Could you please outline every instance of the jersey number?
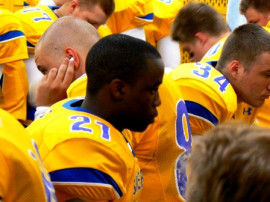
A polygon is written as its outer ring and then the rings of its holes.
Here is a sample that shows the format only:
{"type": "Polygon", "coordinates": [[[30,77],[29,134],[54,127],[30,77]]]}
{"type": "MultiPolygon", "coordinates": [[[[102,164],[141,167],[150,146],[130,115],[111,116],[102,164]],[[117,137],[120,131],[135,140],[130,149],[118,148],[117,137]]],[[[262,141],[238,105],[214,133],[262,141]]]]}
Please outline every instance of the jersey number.
{"type": "MultiPolygon", "coordinates": [[[[80,131],[88,132],[89,133],[93,134],[93,129],[88,126],[85,125],[93,123],[92,122],[92,121],[89,117],[81,115],[72,115],[74,116],[70,116],[69,119],[74,120],[76,121],[71,125],[71,131],[75,132],[80,131]]],[[[95,124],[99,125],[101,130],[101,138],[106,140],[110,140],[109,127],[103,123],[98,121],[95,121],[95,124]]]]}
{"type": "Polygon", "coordinates": [[[188,115],[185,103],[182,99],[177,104],[177,110],[176,131],[176,138],[177,146],[184,150],[184,151],[178,158],[176,164],[175,174],[177,181],[177,185],[178,191],[183,198],[185,198],[186,188],[187,179],[186,172],[186,164],[189,153],[190,155],[191,149],[191,129],[189,123],[188,115]]]}
{"type": "MultiPolygon", "coordinates": [[[[193,74],[206,79],[208,78],[210,74],[213,69],[214,68],[206,65],[204,66],[200,65],[202,64],[197,63],[196,63],[198,67],[199,65],[199,70],[193,70],[193,74]]],[[[213,80],[213,81],[219,85],[219,89],[221,92],[225,92],[228,85],[229,85],[229,81],[227,80],[225,76],[221,75],[221,76],[214,77],[213,80]]]]}

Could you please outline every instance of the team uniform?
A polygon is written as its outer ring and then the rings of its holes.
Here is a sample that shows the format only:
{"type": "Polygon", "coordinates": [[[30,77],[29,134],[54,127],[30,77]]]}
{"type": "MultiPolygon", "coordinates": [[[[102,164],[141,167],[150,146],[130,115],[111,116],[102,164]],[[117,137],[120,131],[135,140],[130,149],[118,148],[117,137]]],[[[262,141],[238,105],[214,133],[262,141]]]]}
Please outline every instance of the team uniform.
{"type": "MultiPolygon", "coordinates": [[[[256,117],[260,110],[259,108],[255,108],[251,106],[246,103],[242,102],[243,103],[238,104],[237,109],[233,117],[234,119],[243,121],[247,123],[248,124],[253,124],[253,121],[254,123],[256,117]]],[[[208,51],[204,56],[201,61],[201,62],[205,62],[215,67],[221,55],[222,49],[227,37],[224,37],[219,41],[211,48],[208,51]]]]}
{"type": "Polygon", "coordinates": [[[191,149],[191,136],[190,129],[186,107],[181,94],[177,86],[164,74],[163,83],[160,85],[159,92],[162,104],[158,108],[158,115],[153,124],[149,125],[147,129],[142,133],[133,133],[133,144],[135,153],[139,161],[140,167],[143,173],[144,181],[141,198],[139,201],[144,201],[148,202],[153,201],[184,201],[186,182],[186,161],[191,149]]]}
{"type": "Polygon", "coordinates": [[[35,99],[36,90],[39,83],[43,76],[36,66],[34,59],[34,49],[41,36],[46,30],[54,21],[58,19],[58,16],[54,12],[55,8],[56,9],[60,7],[51,7],[44,5],[38,5],[34,7],[26,7],[22,9],[15,12],[15,15],[20,19],[23,26],[24,34],[26,35],[28,52],[29,54],[29,59],[25,61],[27,68],[27,74],[29,83],[29,87],[27,113],[27,121],[24,123],[28,126],[34,118],[34,115],[36,106],[35,99]]]}
{"type": "Polygon", "coordinates": [[[170,34],[171,25],[180,8],[183,6],[183,3],[178,0],[163,1],[161,0],[153,0],[153,4],[154,16],[153,23],[150,24],[145,27],[146,33],[146,38],[149,43],[156,47],[157,45],[156,46],[157,41],[164,37],[169,36],[170,34]]]}
{"type": "MultiPolygon", "coordinates": [[[[34,48],[41,36],[53,22],[57,20],[58,18],[54,11],[55,10],[59,8],[59,6],[38,5],[34,7],[27,7],[15,12],[15,16],[16,14],[20,19],[22,23],[25,35],[26,35],[28,48],[29,53],[34,53],[34,48]]],[[[108,30],[107,29],[105,34],[103,30],[99,34],[103,36],[107,35],[108,30]]]]}
{"type": "Polygon", "coordinates": [[[51,107],[51,111],[46,114],[43,118],[36,120],[27,128],[32,138],[36,141],[40,151],[40,154],[45,166],[50,174],[51,178],[56,190],[56,194],[59,201],[65,201],[71,199],[78,198],[85,200],[135,201],[139,198],[143,180],[137,160],[127,138],[109,123],[93,114],[85,109],[81,108],[82,99],[68,99],[57,103],[51,107]]]}
{"type": "Polygon", "coordinates": [[[19,202],[36,201],[44,202],[47,201],[56,201],[53,185],[51,184],[49,176],[40,159],[37,148],[34,141],[28,138],[28,135],[22,125],[15,120],[10,114],[0,109],[0,162],[1,166],[0,173],[0,200],[6,202],[21,201],[19,202]]]}
{"type": "Polygon", "coordinates": [[[39,0],[24,0],[24,6],[36,6],[39,2],[39,0]]]}
{"type": "Polygon", "coordinates": [[[115,3],[116,7],[114,12],[109,18],[106,23],[106,24],[114,34],[118,33],[122,33],[135,28],[142,28],[143,34],[144,34],[143,28],[142,27],[147,24],[151,23],[153,20],[153,9],[152,0],[116,0],[115,3]]]}
{"type": "Polygon", "coordinates": [[[270,111],[270,101],[268,98],[260,109],[260,111],[257,115],[256,118],[256,122],[255,120],[254,125],[256,125],[264,127],[270,128],[270,121],[269,117],[270,111]]]}
{"type": "Polygon", "coordinates": [[[71,83],[67,90],[67,96],[68,98],[80,96],[85,96],[86,94],[87,81],[87,77],[86,74],[83,74],[83,75],[71,83]]]}
{"type": "Polygon", "coordinates": [[[110,28],[105,25],[107,24],[99,26],[98,30],[97,30],[99,34],[100,38],[102,38],[112,34],[112,31],[109,29],[110,28]]]}
{"type": "Polygon", "coordinates": [[[31,7],[26,7],[22,9],[15,12],[15,15],[21,20],[23,27],[27,40],[27,44],[29,53],[34,53],[34,48],[41,36],[46,30],[54,21],[58,19],[58,17],[54,12],[53,10],[58,8],[60,7],[51,7],[44,5],[37,5],[39,6],[31,7]]]}
{"type": "Polygon", "coordinates": [[[187,63],[179,66],[174,69],[170,74],[171,78],[176,82],[183,95],[188,111],[192,134],[200,135],[207,130],[211,128],[219,123],[223,122],[232,118],[237,108],[237,96],[233,88],[227,79],[217,70],[208,64],[206,63],[187,63]]]}
{"type": "Polygon", "coordinates": [[[153,0],[154,18],[153,23],[149,24],[144,27],[145,30],[146,40],[148,42],[158,49],[161,54],[165,64],[165,67],[174,67],[180,64],[181,59],[180,56],[180,49],[179,44],[171,39],[170,35],[171,25],[181,7],[183,6],[183,2],[178,0],[171,0],[167,1],[161,0],[153,0]]]}
{"type": "Polygon", "coordinates": [[[26,118],[26,108],[28,87],[28,83],[26,71],[26,67],[23,60],[28,58],[25,35],[24,35],[22,26],[18,18],[14,14],[9,11],[4,9],[0,9],[0,19],[1,23],[0,34],[0,95],[0,108],[4,109],[13,115],[16,119],[25,120],[26,118]]]}

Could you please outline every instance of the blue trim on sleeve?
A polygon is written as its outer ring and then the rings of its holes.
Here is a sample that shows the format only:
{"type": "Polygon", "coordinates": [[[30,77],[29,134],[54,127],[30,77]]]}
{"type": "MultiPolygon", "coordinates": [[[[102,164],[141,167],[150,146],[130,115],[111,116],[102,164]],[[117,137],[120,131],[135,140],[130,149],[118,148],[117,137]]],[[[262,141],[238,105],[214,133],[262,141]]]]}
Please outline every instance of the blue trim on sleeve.
{"type": "Polygon", "coordinates": [[[192,114],[207,120],[213,124],[216,125],[218,124],[218,120],[208,109],[197,103],[190,101],[185,101],[188,113],[188,114],[192,114]]]}
{"type": "Polygon", "coordinates": [[[35,46],[29,42],[27,40],[27,47],[34,48],[35,46]]]}
{"type": "Polygon", "coordinates": [[[121,190],[117,184],[113,179],[111,176],[96,169],[90,168],[68,168],[70,169],[65,169],[52,172],[49,173],[51,178],[52,183],[53,182],[74,183],[85,183],[100,184],[104,184],[111,185],[119,195],[121,197],[123,194],[121,190]]]}
{"type": "Polygon", "coordinates": [[[23,32],[18,30],[13,30],[15,31],[10,31],[6,33],[1,35],[0,38],[0,43],[2,43],[6,41],[13,40],[20,37],[24,37],[24,33],[23,32]]]}
{"type": "Polygon", "coordinates": [[[138,16],[136,17],[144,20],[151,21],[152,21],[154,17],[154,15],[155,14],[151,13],[149,14],[148,14],[144,16],[138,16]]]}

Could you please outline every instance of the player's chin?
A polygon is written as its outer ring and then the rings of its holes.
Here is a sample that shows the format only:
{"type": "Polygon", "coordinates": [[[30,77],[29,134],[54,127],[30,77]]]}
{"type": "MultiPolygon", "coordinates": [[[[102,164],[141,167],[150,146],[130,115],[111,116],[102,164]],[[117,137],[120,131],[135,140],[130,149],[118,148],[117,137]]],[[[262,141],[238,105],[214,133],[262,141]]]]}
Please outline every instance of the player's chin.
{"type": "Polygon", "coordinates": [[[258,99],[256,103],[255,101],[252,106],[258,108],[262,106],[264,104],[265,100],[266,99],[258,99]]]}
{"type": "Polygon", "coordinates": [[[140,120],[140,122],[136,122],[139,124],[135,124],[137,125],[133,127],[132,131],[141,132],[145,131],[148,126],[153,123],[154,123],[155,117],[150,118],[152,119],[144,120],[145,121],[140,120]]]}

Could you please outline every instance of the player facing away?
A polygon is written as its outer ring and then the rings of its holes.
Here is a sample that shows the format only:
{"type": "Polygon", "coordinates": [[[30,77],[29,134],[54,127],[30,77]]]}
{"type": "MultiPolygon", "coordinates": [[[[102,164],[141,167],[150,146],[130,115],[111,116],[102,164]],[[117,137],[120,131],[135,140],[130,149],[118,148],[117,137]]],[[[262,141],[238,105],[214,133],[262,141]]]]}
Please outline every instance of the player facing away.
{"type": "Polygon", "coordinates": [[[103,38],[92,47],[86,59],[86,70],[88,79],[86,99],[81,98],[69,99],[56,103],[44,117],[36,120],[27,128],[31,135],[35,139],[40,150],[41,157],[50,175],[56,190],[56,195],[60,201],[73,199],[109,201],[138,201],[143,183],[143,178],[136,158],[127,137],[120,131],[127,129],[143,132],[150,123],[154,122],[154,118],[157,114],[157,107],[161,104],[158,91],[159,86],[162,82],[164,67],[160,55],[154,47],[142,40],[124,35],[118,34],[103,38]]]}
{"type": "Polygon", "coordinates": [[[260,202],[269,201],[270,197],[269,182],[269,177],[270,163],[269,159],[270,151],[270,130],[265,128],[250,126],[242,122],[228,122],[219,125],[208,132],[195,143],[193,145],[193,149],[187,163],[189,183],[187,189],[187,202],[197,202],[201,201],[214,202],[242,201],[251,202],[255,201],[260,202]]]}

